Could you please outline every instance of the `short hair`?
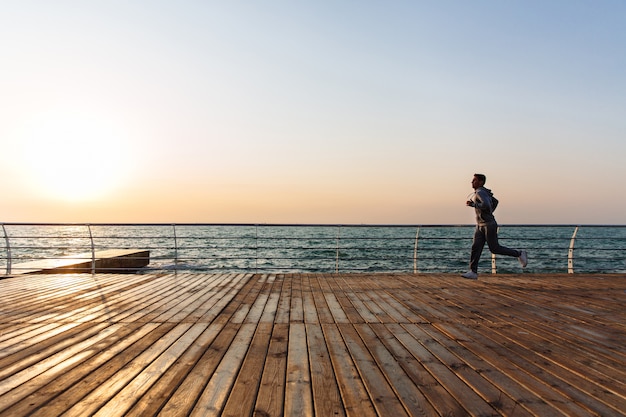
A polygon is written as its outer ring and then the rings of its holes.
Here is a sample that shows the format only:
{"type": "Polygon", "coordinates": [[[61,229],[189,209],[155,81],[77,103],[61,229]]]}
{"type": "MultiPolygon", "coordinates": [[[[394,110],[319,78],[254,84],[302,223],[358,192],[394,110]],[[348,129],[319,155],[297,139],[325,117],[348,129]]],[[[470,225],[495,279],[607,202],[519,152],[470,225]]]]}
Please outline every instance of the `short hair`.
{"type": "Polygon", "coordinates": [[[486,183],[486,176],[483,174],[474,174],[475,177],[479,179],[482,183],[486,183]]]}

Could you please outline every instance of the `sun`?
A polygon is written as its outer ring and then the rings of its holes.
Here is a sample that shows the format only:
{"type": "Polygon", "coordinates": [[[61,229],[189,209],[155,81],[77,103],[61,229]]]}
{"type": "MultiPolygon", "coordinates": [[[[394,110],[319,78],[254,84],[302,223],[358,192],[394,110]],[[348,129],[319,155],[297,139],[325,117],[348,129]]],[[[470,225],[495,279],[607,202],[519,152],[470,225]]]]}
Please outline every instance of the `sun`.
{"type": "Polygon", "coordinates": [[[122,182],[129,169],[129,156],[126,152],[123,131],[101,116],[83,111],[56,111],[42,115],[31,121],[22,133],[20,140],[21,167],[27,180],[38,192],[50,198],[69,201],[79,201],[99,199],[104,197],[122,182]]]}

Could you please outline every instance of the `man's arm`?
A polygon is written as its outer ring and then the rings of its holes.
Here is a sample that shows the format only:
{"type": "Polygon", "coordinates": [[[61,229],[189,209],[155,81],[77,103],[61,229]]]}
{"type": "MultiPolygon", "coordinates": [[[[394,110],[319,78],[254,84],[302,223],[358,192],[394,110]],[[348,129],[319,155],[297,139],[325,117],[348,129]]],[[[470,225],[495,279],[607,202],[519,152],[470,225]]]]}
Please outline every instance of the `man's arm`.
{"type": "Polygon", "coordinates": [[[487,191],[483,189],[478,189],[476,192],[473,206],[483,211],[492,212],[491,198],[487,191]]]}

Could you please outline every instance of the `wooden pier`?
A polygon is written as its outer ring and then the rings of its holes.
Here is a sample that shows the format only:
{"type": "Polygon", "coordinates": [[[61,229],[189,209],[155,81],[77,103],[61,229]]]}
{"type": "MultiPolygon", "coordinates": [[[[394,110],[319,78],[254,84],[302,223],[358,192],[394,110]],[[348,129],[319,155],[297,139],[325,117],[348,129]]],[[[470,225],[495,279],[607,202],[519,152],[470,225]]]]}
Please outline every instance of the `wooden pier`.
{"type": "Polygon", "coordinates": [[[152,416],[404,416],[626,416],[626,275],[482,275],[477,282],[446,274],[178,274],[78,274],[19,276],[0,280],[0,416],[152,416]]]}
{"type": "Polygon", "coordinates": [[[17,264],[12,266],[11,275],[30,274],[51,274],[74,273],[133,273],[149,264],[150,256],[150,250],[120,249],[108,249],[93,252],[87,252],[49,259],[31,261],[17,264]]]}

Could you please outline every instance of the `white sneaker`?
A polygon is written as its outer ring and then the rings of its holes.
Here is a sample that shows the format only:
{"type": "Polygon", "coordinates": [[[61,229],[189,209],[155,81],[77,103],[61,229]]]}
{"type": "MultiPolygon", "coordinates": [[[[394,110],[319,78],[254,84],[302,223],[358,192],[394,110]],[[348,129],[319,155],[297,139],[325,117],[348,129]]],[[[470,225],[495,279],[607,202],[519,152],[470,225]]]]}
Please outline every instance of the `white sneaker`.
{"type": "Polygon", "coordinates": [[[525,250],[521,250],[520,253],[520,257],[519,255],[518,260],[523,268],[527,266],[528,262],[528,258],[527,253],[525,250]]]}
{"type": "Polygon", "coordinates": [[[477,273],[472,271],[469,271],[461,275],[463,278],[475,280],[478,278],[478,274],[477,273]]]}

